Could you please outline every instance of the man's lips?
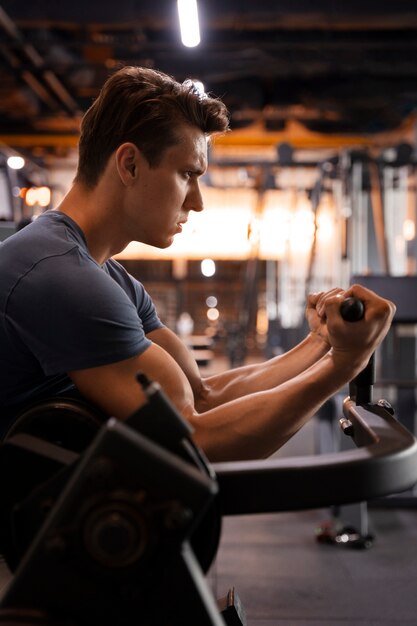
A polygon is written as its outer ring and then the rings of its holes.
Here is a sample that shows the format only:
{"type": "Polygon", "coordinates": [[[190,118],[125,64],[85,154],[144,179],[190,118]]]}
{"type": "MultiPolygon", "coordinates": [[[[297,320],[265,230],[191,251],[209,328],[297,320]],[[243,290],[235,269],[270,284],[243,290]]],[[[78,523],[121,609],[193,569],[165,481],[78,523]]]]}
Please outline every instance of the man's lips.
{"type": "Polygon", "coordinates": [[[186,224],[186,220],[182,221],[181,221],[177,223],[177,228],[178,232],[182,232],[183,228],[183,224],[184,225],[186,224]]]}

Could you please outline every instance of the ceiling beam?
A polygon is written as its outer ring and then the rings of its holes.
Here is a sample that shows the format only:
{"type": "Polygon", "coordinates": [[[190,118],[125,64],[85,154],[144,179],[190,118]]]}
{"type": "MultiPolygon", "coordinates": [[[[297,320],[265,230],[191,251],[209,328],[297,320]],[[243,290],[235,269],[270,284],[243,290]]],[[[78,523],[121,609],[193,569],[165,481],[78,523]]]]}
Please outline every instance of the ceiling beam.
{"type": "MultiPolygon", "coordinates": [[[[44,61],[32,44],[27,42],[23,34],[16,25],[3,8],[0,5],[0,26],[7,34],[20,52],[28,61],[31,66],[31,72],[21,72],[23,80],[32,88],[38,97],[41,96],[42,100],[50,104],[45,95],[41,95],[42,81],[45,88],[51,92],[64,107],[66,112],[75,116],[79,114],[79,108],[76,102],[68,91],[55,74],[50,70],[46,69],[44,61]],[[31,80],[27,79],[29,75],[31,80]]],[[[20,71],[13,63],[13,69],[20,71]]]]}

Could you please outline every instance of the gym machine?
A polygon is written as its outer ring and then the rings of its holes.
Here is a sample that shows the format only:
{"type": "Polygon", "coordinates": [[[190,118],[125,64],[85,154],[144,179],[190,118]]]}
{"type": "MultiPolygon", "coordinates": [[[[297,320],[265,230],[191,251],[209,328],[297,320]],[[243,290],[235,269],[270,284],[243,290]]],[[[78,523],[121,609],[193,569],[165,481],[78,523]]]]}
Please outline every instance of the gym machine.
{"type": "MultiPolygon", "coordinates": [[[[416,396],[417,379],[416,366],[417,342],[416,338],[417,318],[417,276],[393,276],[368,274],[352,276],[352,283],[357,283],[396,303],[396,311],[391,328],[380,349],[378,357],[376,384],[379,393],[387,394],[391,403],[395,405],[396,418],[411,432],[417,435],[416,420],[417,401],[416,396]]],[[[374,537],[368,514],[369,504],[365,500],[351,505],[331,508],[332,517],[316,529],[316,538],[320,541],[345,547],[358,548],[368,548],[373,545],[374,537]]],[[[338,451],[346,446],[346,437],[341,436],[337,426],[342,397],[339,393],[322,407],[317,415],[319,419],[317,445],[318,452],[338,451]]],[[[398,507],[415,508],[417,504],[415,485],[412,489],[373,500],[370,506],[388,508],[398,507]]],[[[368,387],[370,390],[375,382],[373,371],[368,369],[369,376],[368,387]]]]}
{"type": "MultiPolygon", "coordinates": [[[[342,428],[355,445],[351,450],[317,456],[257,461],[209,464],[192,440],[189,424],[177,413],[157,384],[138,374],[138,379],[149,401],[124,423],[112,418],[99,425],[99,418],[82,403],[62,398],[46,401],[22,414],[6,436],[0,450],[0,464],[9,483],[2,486],[1,532],[5,557],[14,574],[0,604],[0,624],[71,626],[136,626],[221,626],[246,624],[244,610],[232,588],[220,605],[213,597],[204,576],[212,564],[219,545],[222,516],[307,509],[365,500],[405,490],[417,481],[417,439],[396,420],[385,400],[372,403],[369,377],[360,375],[352,382],[343,409],[342,428]]],[[[363,314],[355,301],[343,315],[353,320],[363,314]]]]}

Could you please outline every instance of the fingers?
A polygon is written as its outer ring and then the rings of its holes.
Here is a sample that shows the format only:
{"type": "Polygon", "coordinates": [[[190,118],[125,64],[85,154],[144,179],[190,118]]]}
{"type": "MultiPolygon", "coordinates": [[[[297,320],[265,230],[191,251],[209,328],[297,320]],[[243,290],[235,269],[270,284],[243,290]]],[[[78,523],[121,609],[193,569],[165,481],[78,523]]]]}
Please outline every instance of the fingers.
{"type": "Polygon", "coordinates": [[[386,318],[392,321],[396,308],[395,304],[391,301],[383,298],[371,290],[368,289],[359,284],[354,284],[346,290],[339,288],[335,288],[325,292],[319,292],[308,295],[307,308],[314,308],[320,318],[326,318],[329,314],[339,312],[341,301],[349,297],[355,297],[361,300],[365,306],[365,316],[377,318],[386,318]]]}
{"type": "Polygon", "coordinates": [[[318,292],[316,293],[310,293],[307,298],[307,306],[311,308],[315,308],[317,302],[319,298],[324,292],[318,292]]]}
{"type": "Polygon", "coordinates": [[[343,290],[338,290],[334,293],[330,293],[318,303],[318,314],[323,317],[327,318],[331,316],[340,316],[340,308],[341,304],[346,297],[346,292],[343,290]]]}
{"type": "Polygon", "coordinates": [[[345,293],[345,297],[353,296],[362,300],[365,306],[365,316],[369,316],[371,315],[376,318],[383,318],[385,317],[391,322],[396,311],[396,305],[391,301],[381,297],[373,291],[366,288],[359,284],[353,284],[345,293]]]}
{"type": "Polygon", "coordinates": [[[340,363],[354,362],[361,367],[385,337],[390,327],[396,308],[394,303],[381,297],[374,292],[360,285],[354,284],[347,290],[336,289],[321,295],[315,300],[317,314],[325,323],[329,339],[329,344],[340,363]],[[345,321],[342,317],[340,311],[340,304],[348,297],[354,297],[359,299],[364,303],[365,313],[361,320],[355,322],[345,321]]]}
{"type": "Polygon", "coordinates": [[[395,304],[372,291],[358,284],[354,284],[346,290],[335,288],[327,292],[312,293],[308,300],[307,315],[311,330],[317,332],[326,337],[329,344],[333,349],[346,352],[366,353],[376,348],[387,334],[396,310],[395,304]],[[340,311],[341,304],[347,297],[354,297],[359,299],[364,303],[365,313],[362,319],[356,322],[346,321],[342,318],[340,311]]]}
{"type": "Polygon", "coordinates": [[[326,317],[326,308],[330,302],[338,302],[339,306],[342,298],[345,291],[340,288],[334,288],[326,292],[320,292],[312,294],[308,297],[308,307],[315,308],[319,317],[324,318],[326,317]]]}

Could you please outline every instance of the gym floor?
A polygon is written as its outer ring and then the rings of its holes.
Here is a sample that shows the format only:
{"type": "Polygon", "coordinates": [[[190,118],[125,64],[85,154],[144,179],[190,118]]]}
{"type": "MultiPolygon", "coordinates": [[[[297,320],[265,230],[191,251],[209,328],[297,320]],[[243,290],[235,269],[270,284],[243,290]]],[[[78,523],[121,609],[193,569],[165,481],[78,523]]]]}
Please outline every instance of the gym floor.
{"type": "MultiPolygon", "coordinates": [[[[407,508],[395,508],[368,507],[369,530],[375,538],[370,549],[359,549],[317,542],[316,530],[332,518],[330,510],[325,509],[275,514],[231,517],[223,519],[222,537],[216,560],[209,575],[209,582],[216,598],[225,596],[230,586],[235,588],[245,609],[248,626],[388,626],[396,625],[417,626],[417,507],[417,503],[407,508]]],[[[279,456],[312,454],[316,425],[314,418],[280,451],[279,456]]]]}
{"type": "Polygon", "coordinates": [[[225,519],[223,536],[216,563],[211,574],[215,597],[222,597],[230,586],[234,586],[246,611],[248,626],[366,626],[417,625],[417,510],[371,511],[376,538],[373,546],[366,551],[320,544],[315,541],[314,529],[323,520],[322,512],[314,511],[225,519]]]}

